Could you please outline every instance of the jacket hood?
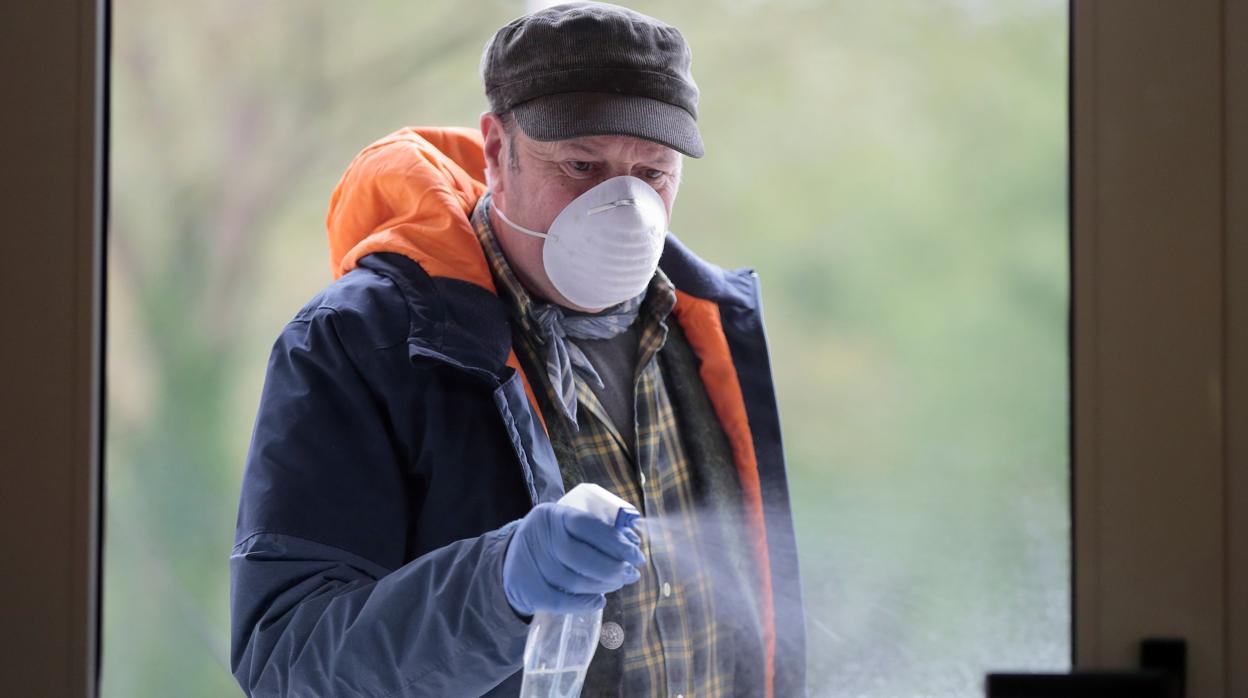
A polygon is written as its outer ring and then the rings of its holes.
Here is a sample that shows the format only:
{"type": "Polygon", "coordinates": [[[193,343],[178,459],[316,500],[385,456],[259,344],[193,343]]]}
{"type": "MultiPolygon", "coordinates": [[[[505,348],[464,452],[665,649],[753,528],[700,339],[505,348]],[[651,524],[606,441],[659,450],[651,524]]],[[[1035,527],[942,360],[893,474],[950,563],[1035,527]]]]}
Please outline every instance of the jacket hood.
{"type": "MultiPolygon", "coordinates": [[[[368,145],[352,160],[332,193],[326,222],[329,242],[331,271],[335,280],[357,267],[362,257],[374,253],[396,253],[415,261],[430,277],[446,277],[473,283],[497,295],[489,267],[471,224],[470,215],[485,190],[483,138],[479,130],[454,127],[404,127],[368,145]]],[[[544,429],[546,423],[537,406],[536,397],[513,349],[509,349],[505,363],[521,376],[525,391],[544,429]]]]}
{"type": "Polygon", "coordinates": [[[496,292],[486,261],[468,219],[480,196],[486,191],[482,134],[475,129],[450,127],[444,128],[404,127],[370,144],[353,159],[332,193],[327,218],[331,271],[335,280],[355,267],[361,257],[374,252],[396,252],[414,260],[431,275],[465,280],[496,292]]]}

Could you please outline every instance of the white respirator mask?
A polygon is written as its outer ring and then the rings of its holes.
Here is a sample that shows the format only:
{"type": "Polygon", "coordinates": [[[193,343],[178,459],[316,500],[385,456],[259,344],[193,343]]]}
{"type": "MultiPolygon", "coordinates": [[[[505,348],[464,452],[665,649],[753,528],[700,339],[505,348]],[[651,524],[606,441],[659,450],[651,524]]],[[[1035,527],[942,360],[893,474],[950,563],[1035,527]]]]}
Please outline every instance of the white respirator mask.
{"type": "Polygon", "coordinates": [[[545,239],[543,250],[543,266],[554,287],[570,302],[583,308],[603,308],[615,305],[636,296],[644,291],[657,268],[664,244],[668,222],[664,202],[652,186],[637,177],[625,175],[605,180],[572,200],[557,216],[546,233],[530,230],[514,223],[495,205],[495,210],[504,221],[521,232],[545,239]]]}

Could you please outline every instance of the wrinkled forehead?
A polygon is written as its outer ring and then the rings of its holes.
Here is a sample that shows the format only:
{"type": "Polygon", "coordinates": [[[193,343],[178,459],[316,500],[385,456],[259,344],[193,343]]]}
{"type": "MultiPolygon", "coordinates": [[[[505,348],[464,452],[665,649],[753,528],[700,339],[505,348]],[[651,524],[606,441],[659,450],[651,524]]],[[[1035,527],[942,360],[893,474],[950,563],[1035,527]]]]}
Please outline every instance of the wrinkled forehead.
{"type": "Polygon", "coordinates": [[[642,162],[664,165],[672,165],[680,162],[681,154],[670,147],[644,139],[625,135],[597,135],[550,141],[539,141],[524,137],[531,151],[543,157],[554,159],[578,159],[602,161],[642,162]]]}

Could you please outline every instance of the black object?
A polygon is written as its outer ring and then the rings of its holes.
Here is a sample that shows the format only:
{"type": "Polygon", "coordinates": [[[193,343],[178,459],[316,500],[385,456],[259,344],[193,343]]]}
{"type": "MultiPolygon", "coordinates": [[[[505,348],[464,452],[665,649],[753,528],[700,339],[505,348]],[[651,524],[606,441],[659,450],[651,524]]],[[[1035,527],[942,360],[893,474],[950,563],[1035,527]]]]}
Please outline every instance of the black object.
{"type": "Polygon", "coordinates": [[[1139,671],[1077,671],[1066,674],[1021,674],[1001,673],[989,674],[986,683],[986,698],[1184,698],[1186,678],[1186,642],[1181,639],[1146,639],[1141,644],[1139,671]]]}
{"type": "Polygon", "coordinates": [[[524,15],[498,30],[485,46],[480,69],[492,112],[512,112],[522,131],[533,140],[548,141],[595,135],[629,135],[657,142],[695,158],[703,156],[703,145],[696,123],[696,108],[699,92],[690,72],[692,53],[678,29],[646,15],[609,3],[571,2],[524,15]]]}

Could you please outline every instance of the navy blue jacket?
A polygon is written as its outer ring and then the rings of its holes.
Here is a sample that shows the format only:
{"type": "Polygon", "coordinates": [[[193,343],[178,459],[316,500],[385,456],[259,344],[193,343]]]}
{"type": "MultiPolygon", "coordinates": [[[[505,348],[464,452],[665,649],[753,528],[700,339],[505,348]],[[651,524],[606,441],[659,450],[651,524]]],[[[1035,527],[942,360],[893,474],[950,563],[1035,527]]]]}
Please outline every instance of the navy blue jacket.
{"type": "MultiPolygon", "coordinates": [[[[416,262],[401,254],[382,252],[362,256],[356,267],[320,292],[286,325],[272,348],[243,478],[231,564],[232,673],[250,696],[517,696],[527,624],[511,610],[502,590],[501,562],[515,522],[536,503],[556,500],[564,491],[551,443],[525,392],[520,374],[506,363],[512,344],[504,304],[493,292],[467,281],[430,275],[416,262]]],[[[748,417],[764,507],[776,636],[774,696],[804,695],[805,644],[798,570],[773,386],[760,309],[757,276],[749,269],[727,272],[698,259],[669,233],[661,265],[679,291],[716,304],[748,417]]]]}

